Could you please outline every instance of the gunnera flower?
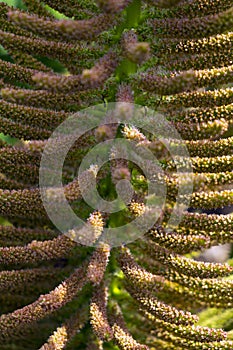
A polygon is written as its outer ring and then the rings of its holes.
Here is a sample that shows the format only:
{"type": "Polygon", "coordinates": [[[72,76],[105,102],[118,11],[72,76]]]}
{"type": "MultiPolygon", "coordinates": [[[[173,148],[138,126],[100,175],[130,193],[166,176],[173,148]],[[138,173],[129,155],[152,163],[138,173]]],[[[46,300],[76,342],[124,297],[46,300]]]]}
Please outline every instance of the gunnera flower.
{"type": "MultiPolygon", "coordinates": [[[[0,145],[0,292],[0,350],[85,350],[117,349],[126,350],[153,349],[233,350],[232,334],[233,300],[232,263],[201,262],[196,259],[198,252],[213,246],[233,242],[233,216],[222,214],[221,209],[233,205],[232,181],[233,149],[232,118],[233,114],[233,64],[232,60],[233,28],[233,0],[55,0],[0,1],[0,130],[1,134],[0,145]],[[179,133],[181,140],[172,139],[171,150],[177,156],[176,162],[158,139],[133,123],[117,123],[115,119],[88,132],[74,143],[65,160],[63,171],[64,194],[71,207],[93,230],[95,246],[85,245],[60,232],[49,218],[42,201],[39,185],[39,174],[42,154],[54,130],[72,115],[78,115],[89,106],[107,105],[115,101],[120,113],[131,118],[134,113],[134,105],[144,106],[162,114],[179,133]],[[118,213],[108,213],[98,208],[91,208],[83,198],[77,173],[83,157],[99,143],[118,138],[134,145],[135,149],[155,155],[162,170],[152,178],[155,188],[162,184],[168,191],[160,219],[137,240],[114,247],[101,240],[105,228],[123,226],[146,214],[152,215],[145,202],[149,184],[139,165],[129,160],[112,157],[118,151],[113,147],[107,163],[100,170],[96,161],[84,175],[88,189],[88,176],[93,177],[100,195],[111,203],[117,196],[118,182],[131,184],[132,196],[126,206],[118,213]],[[179,184],[176,167],[184,167],[185,159],[179,158],[180,145],[185,146],[189,153],[193,174],[193,191],[188,197],[189,205],[180,217],[179,223],[170,230],[166,228],[176,203],[179,184]]],[[[150,174],[155,170],[146,158],[143,164],[150,174]]],[[[184,176],[182,182],[189,183],[189,177],[184,176]]]]}

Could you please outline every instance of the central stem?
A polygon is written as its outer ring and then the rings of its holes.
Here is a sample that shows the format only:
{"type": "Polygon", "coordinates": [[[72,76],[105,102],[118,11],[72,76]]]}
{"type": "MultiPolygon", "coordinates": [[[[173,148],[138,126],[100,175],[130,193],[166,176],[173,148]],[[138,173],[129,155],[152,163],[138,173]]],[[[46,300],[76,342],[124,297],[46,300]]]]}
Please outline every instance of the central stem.
{"type": "Polygon", "coordinates": [[[136,28],[138,25],[141,13],[141,0],[133,0],[133,1],[128,7],[126,11],[127,15],[125,26],[125,28],[129,28],[128,29],[132,28],[136,28]]]}

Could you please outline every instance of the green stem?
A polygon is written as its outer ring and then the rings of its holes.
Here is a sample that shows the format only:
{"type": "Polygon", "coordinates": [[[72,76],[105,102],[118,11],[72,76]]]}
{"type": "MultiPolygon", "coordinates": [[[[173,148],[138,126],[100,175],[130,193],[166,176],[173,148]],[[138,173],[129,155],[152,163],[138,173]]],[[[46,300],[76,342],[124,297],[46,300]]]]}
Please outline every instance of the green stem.
{"type": "Polygon", "coordinates": [[[138,26],[141,13],[141,0],[133,0],[133,2],[128,6],[127,11],[126,10],[127,16],[125,26],[125,28],[135,28],[138,26]]]}
{"type": "MultiPolygon", "coordinates": [[[[125,28],[126,29],[130,29],[135,28],[138,26],[141,14],[141,0],[133,0],[131,4],[127,7],[126,12],[126,20],[124,24],[119,29],[117,36],[120,38],[125,28]]],[[[117,70],[116,75],[117,78],[119,82],[125,80],[130,75],[135,73],[137,69],[137,64],[134,63],[127,59],[124,59],[121,63],[117,70]]]]}
{"type": "Polygon", "coordinates": [[[118,27],[116,31],[115,38],[116,42],[120,39],[124,30],[127,29],[135,28],[138,26],[141,14],[141,0],[133,0],[131,4],[127,7],[125,11],[126,13],[126,18],[125,22],[121,23],[118,27]]]}

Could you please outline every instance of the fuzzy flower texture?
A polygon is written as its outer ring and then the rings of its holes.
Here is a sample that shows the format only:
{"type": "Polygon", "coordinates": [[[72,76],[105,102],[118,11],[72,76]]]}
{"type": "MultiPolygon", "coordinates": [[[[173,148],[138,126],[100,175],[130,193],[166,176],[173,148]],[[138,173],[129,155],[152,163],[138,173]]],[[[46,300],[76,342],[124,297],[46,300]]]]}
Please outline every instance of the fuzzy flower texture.
{"type": "MultiPolygon", "coordinates": [[[[112,350],[153,350],[157,349],[233,350],[233,298],[232,259],[226,263],[203,262],[197,258],[203,250],[220,244],[233,243],[233,216],[221,210],[233,206],[233,48],[233,0],[23,0],[0,2],[0,167],[0,350],[112,350]],[[138,104],[163,114],[181,135],[182,140],[172,140],[172,154],[178,154],[180,144],[187,146],[193,170],[193,190],[189,197],[189,206],[178,225],[168,231],[166,227],[175,205],[179,184],[175,163],[163,144],[147,132],[132,125],[115,124],[101,125],[78,139],[68,153],[63,170],[63,180],[66,198],[75,213],[93,227],[96,243],[94,247],[79,243],[58,231],[46,214],[39,190],[39,172],[41,156],[51,134],[69,116],[91,106],[110,102],[138,104]],[[82,196],[77,178],[77,169],[83,157],[97,143],[118,137],[131,142],[139,149],[153,152],[164,171],[156,180],[166,185],[167,195],[162,215],[150,230],[134,242],[114,248],[99,239],[105,227],[113,227],[125,225],[146,212],[147,179],[137,165],[125,159],[112,159],[99,170],[95,163],[89,171],[95,178],[100,195],[111,202],[116,196],[116,184],[123,179],[130,181],[134,190],[132,199],[125,209],[115,215],[89,208],[82,196]]],[[[176,156],[181,167],[185,160],[176,156]]],[[[189,176],[183,177],[182,182],[189,181],[189,176]]]]}

